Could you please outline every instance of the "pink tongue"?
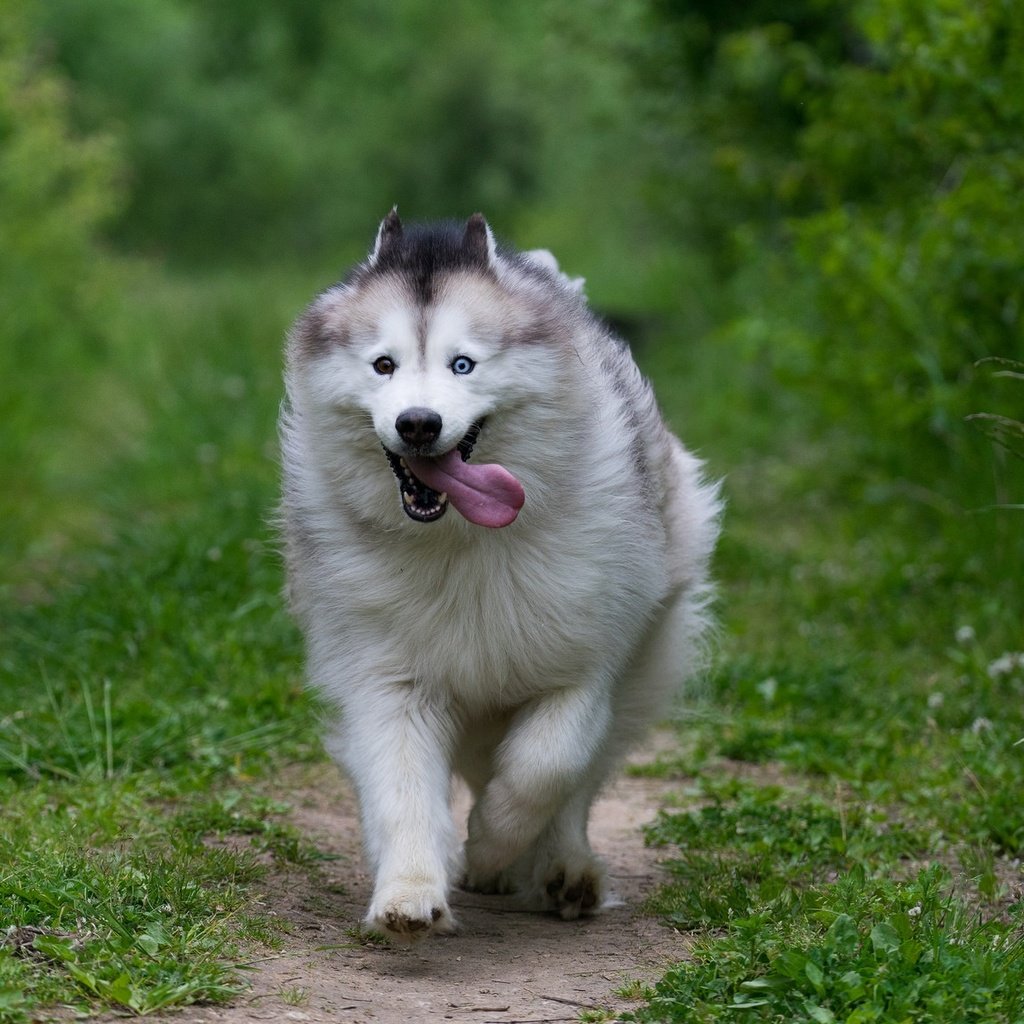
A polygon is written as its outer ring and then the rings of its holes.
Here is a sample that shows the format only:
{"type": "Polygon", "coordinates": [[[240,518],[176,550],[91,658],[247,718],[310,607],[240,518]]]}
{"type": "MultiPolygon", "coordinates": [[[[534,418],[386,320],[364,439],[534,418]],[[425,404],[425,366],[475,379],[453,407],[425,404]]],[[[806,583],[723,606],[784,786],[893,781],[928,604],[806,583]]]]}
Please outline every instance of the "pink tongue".
{"type": "Polygon", "coordinates": [[[436,459],[409,457],[406,461],[414,475],[423,483],[435,491],[447,493],[451,503],[466,519],[475,524],[495,528],[507,526],[515,520],[525,501],[525,495],[522,486],[514,476],[500,465],[464,462],[456,449],[436,459]]]}

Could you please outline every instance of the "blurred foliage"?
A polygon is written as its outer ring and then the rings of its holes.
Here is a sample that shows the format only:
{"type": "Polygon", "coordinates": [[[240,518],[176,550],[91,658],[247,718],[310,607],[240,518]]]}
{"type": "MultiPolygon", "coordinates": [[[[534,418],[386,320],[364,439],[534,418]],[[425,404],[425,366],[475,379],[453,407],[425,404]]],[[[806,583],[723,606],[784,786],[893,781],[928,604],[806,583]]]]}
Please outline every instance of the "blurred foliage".
{"type": "Polygon", "coordinates": [[[178,0],[9,0],[2,18],[0,249],[5,414],[11,420],[16,483],[0,500],[23,507],[36,489],[74,476],[82,450],[124,446],[101,431],[101,404],[132,405],[133,425],[148,418],[142,402],[130,400],[142,349],[153,373],[171,370],[148,297],[154,275],[138,272],[139,257],[150,257],[159,274],[199,283],[224,272],[281,271],[267,338],[281,330],[275,311],[299,305],[302,275],[311,293],[366,250],[378,217],[395,202],[412,219],[486,212],[498,231],[524,247],[550,246],[637,346],[684,433],[728,469],[752,451],[785,450],[837,497],[883,501],[923,500],[947,511],[1020,501],[1021,470],[964,420],[974,412],[1021,421],[1020,388],[976,366],[981,359],[1024,357],[1021,315],[1024,285],[1012,226],[1024,220],[1024,10],[1012,0],[966,5],[956,0],[792,0],[721,5],[705,0],[540,0],[531,6],[457,0],[441,9],[425,0],[284,3],[178,0]]]}
{"type": "Polygon", "coordinates": [[[1018,357],[1024,352],[1024,282],[1013,224],[1024,218],[1024,8],[1010,0],[968,6],[955,0],[863,0],[857,4],[809,0],[779,4],[718,5],[684,0],[654,0],[657,17],[666,30],[648,74],[653,89],[672,99],[663,122],[658,197],[671,222],[703,239],[731,296],[732,310],[721,322],[720,338],[741,360],[768,371],[762,383],[804,393],[798,405],[799,429],[830,429],[838,449],[859,467],[912,478],[969,505],[981,497],[934,478],[941,472],[963,474],[980,453],[962,419],[980,398],[971,386],[975,361],[987,356],[1018,357]]]}
{"type": "Polygon", "coordinates": [[[575,193],[581,183],[552,180],[589,157],[591,173],[601,180],[602,122],[613,130],[608,157],[629,158],[622,133],[630,100],[619,80],[627,66],[615,49],[641,8],[636,0],[621,5],[595,0],[574,7],[549,0],[529,10],[521,5],[456,0],[442,11],[426,0],[401,0],[385,5],[359,0],[340,5],[320,0],[302,5],[231,0],[212,5],[184,0],[54,0],[37,6],[37,30],[62,70],[77,84],[75,115],[86,129],[116,125],[129,156],[128,202],[115,233],[122,242],[191,263],[265,257],[287,251],[293,259],[342,250],[345,261],[357,255],[382,213],[397,201],[408,215],[419,219],[463,215],[480,208],[508,232],[522,213],[550,200],[551,187],[575,193]]]}
{"type": "Polygon", "coordinates": [[[84,125],[119,124],[131,163],[130,200],[117,232],[125,242],[192,259],[265,255],[283,242],[300,250],[321,247],[332,232],[369,218],[399,198],[409,207],[437,215],[453,197],[475,189],[495,203],[528,189],[530,169],[517,155],[517,134],[494,129],[504,122],[501,91],[485,73],[498,27],[475,49],[466,38],[481,20],[470,4],[461,3],[463,38],[440,39],[452,26],[423,3],[312,3],[297,5],[229,2],[211,5],[178,0],[59,0],[39,7],[40,31],[52,42],[61,67],[82,87],[77,111],[84,125]],[[418,45],[436,50],[439,42],[449,58],[428,78],[410,50],[418,45]],[[438,159],[423,160],[424,147],[434,144],[438,159]],[[474,160],[456,163],[456,156],[472,153],[474,160]]]}
{"type": "Polygon", "coordinates": [[[35,499],[69,467],[60,450],[67,425],[63,418],[68,400],[88,381],[86,374],[105,345],[105,323],[114,296],[108,265],[97,239],[100,228],[117,212],[120,196],[116,181],[120,165],[114,140],[107,132],[77,133],[70,124],[68,84],[39,57],[24,17],[24,5],[16,2],[0,6],[0,419],[4,427],[4,485],[0,490],[0,521],[5,522],[4,541],[8,543],[19,519],[32,520],[39,512],[35,499]]]}

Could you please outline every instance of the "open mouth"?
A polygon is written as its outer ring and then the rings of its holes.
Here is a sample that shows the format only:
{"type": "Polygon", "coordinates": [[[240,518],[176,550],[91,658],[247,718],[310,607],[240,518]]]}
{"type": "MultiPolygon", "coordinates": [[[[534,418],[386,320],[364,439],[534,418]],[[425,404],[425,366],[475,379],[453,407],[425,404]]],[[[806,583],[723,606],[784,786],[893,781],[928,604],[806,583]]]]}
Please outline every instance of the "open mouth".
{"type": "MultiPolygon", "coordinates": [[[[449,503],[448,493],[433,489],[415,476],[406,459],[384,447],[385,454],[398,481],[404,511],[414,521],[426,523],[438,520],[446,513],[449,503]]],[[[483,422],[475,422],[455,448],[464,463],[468,461],[481,431],[483,422]]]]}

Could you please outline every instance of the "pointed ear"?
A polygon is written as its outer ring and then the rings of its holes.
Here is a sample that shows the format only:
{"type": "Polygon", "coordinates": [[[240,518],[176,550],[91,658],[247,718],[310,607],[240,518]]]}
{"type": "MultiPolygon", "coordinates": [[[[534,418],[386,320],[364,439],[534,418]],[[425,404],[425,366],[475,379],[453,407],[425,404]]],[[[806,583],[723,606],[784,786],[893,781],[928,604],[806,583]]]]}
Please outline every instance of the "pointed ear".
{"type": "Polygon", "coordinates": [[[474,213],[467,222],[463,238],[463,247],[474,260],[485,266],[494,266],[496,253],[496,243],[492,232],[484,217],[481,213],[474,213]]]}
{"type": "Polygon", "coordinates": [[[369,258],[369,265],[374,265],[383,253],[401,241],[403,234],[403,228],[395,205],[381,223],[378,230],[374,246],[369,258]]]}

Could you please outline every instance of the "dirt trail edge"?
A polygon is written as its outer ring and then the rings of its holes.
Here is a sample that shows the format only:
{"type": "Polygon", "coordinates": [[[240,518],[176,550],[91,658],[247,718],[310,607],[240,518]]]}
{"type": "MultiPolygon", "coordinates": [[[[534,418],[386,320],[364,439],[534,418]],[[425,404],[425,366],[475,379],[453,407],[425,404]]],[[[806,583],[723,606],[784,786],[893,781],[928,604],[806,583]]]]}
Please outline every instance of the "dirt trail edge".
{"type": "MultiPolygon", "coordinates": [[[[687,939],[639,911],[642,901],[664,878],[658,851],[645,848],[640,826],[653,819],[667,794],[680,789],[678,784],[620,774],[595,806],[590,829],[592,844],[608,865],[611,886],[620,901],[595,918],[567,923],[552,916],[518,910],[512,898],[455,892],[452,906],[460,926],[458,935],[432,938],[406,949],[360,942],[355,929],[368,902],[370,884],[359,850],[358,819],[351,789],[333,768],[321,766],[286,798],[293,803],[293,821],[321,850],[336,855],[316,879],[299,872],[270,879],[260,910],[278,915],[288,926],[284,948],[254,962],[250,992],[231,1007],[191,1007],[173,1016],[178,1023],[235,1024],[245,1021],[371,1022],[385,1024],[440,1020],[479,1024],[576,1021],[583,1010],[621,1011],[632,1004],[613,991],[633,980],[655,981],[669,964],[687,956],[687,939]]],[[[633,762],[650,760],[665,738],[656,736],[633,762]]],[[[457,812],[464,821],[466,798],[457,798],[457,812]]]]}

